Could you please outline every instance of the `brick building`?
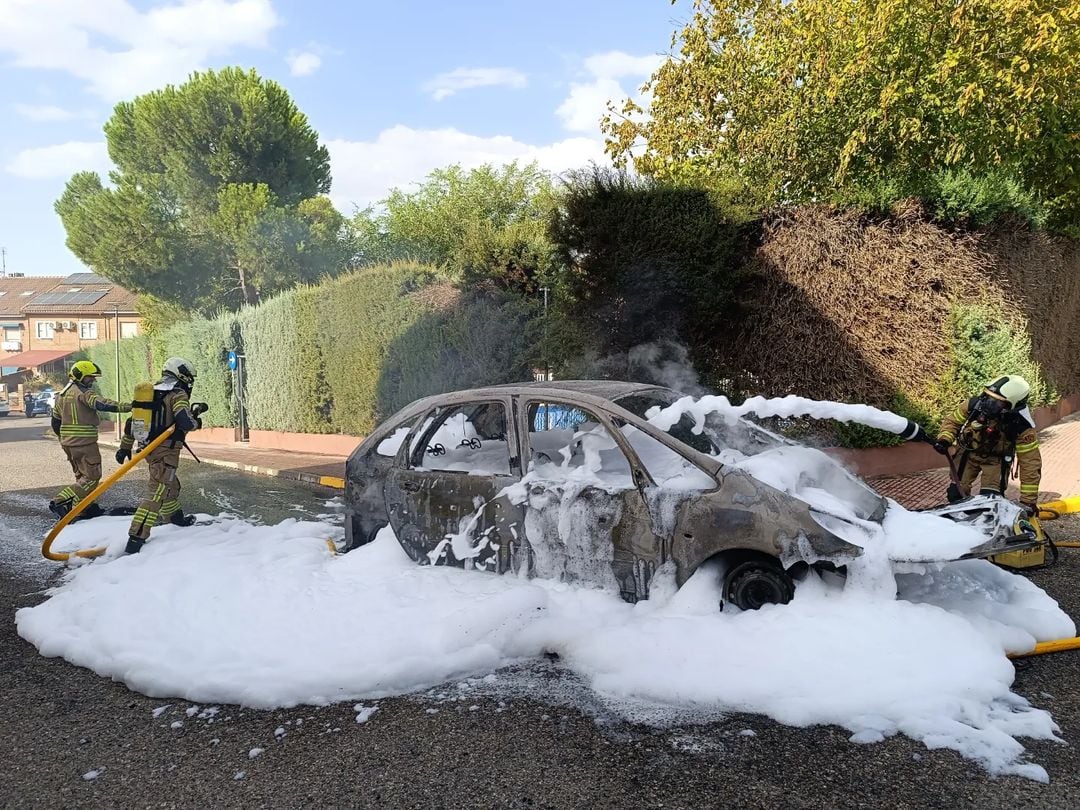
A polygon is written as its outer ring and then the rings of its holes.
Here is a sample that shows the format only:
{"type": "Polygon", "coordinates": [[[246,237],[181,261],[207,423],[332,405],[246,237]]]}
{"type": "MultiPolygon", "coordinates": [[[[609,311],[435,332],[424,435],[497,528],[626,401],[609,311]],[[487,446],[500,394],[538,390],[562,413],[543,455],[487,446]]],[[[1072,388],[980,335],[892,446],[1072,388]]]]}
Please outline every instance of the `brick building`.
{"type": "Polygon", "coordinates": [[[95,344],[140,334],[142,320],[137,311],[135,294],[93,273],[80,273],[65,277],[38,277],[12,276],[0,278],[0,376],[10,387],[37,372],[47,373],[61,370],[72,354],[95,344]]]}

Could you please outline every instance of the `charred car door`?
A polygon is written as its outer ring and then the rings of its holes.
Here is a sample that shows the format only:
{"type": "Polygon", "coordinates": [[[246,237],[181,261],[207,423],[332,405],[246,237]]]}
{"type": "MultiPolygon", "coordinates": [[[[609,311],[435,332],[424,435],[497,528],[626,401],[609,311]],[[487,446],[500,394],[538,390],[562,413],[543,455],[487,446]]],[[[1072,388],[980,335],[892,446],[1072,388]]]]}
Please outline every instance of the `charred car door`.
{"type": "Polygon", "coordinates": [[[350,456],[346,464],[345,503],[346,508],[345,527],[345,550],[351,550],[372,541],[379,530],[387,525],[388,519],[385,504],[384,489],[385,479],[418,416],[414,414],[406,418],[399,419],[379,428],[364,441],[350,456]]]}
{"type": "Polygon", "coordinates": [[[628,447],[618,435],[608,415],[570,401],[526,400],[522,406],[521,424],[527,493],[525,525],[532,570],[536,576],[567,581],[585,581],[619,591],[623,597],[632,600],[644,597],[651,574],[662,561],[663,547],[654,532],[641,488],[648,480],[635,461],[627,456],[628,447]]]}
{"type": "Polygon", "coordinates": [[[511,414],[510,397],[504,399],[448,403],[434,408],[412,431],[385,483],[386,508],[396,537],[412,559],[422,564],[447,565],[501,572],[510,567],[510,541],[522,527],[523,508],[511,502],[504,489],[520,481],[520,464],[511,414]]]}

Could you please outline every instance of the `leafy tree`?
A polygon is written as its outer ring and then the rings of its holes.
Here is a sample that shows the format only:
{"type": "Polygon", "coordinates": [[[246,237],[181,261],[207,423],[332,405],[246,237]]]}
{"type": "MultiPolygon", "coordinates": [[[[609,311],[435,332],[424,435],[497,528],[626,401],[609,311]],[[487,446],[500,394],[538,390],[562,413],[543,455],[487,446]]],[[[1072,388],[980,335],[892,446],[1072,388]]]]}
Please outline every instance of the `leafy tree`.
{"type": "Polygon", "coordinates": [[[547,223],[556,200],[551,178],[534,164],[520,166],[515,162],[500,168],[488,165],[466,172],[458,165],[433,171],[415,192],[395,188],[379,207],[358,212],[354,222],[358,259],[366,264],[408,259],[443,266],[472,289],[497,289],[533,292],[554,269],[555,254],[547,234],[547,223]]]}
{"type": "Polygon", "coordinates": [[[622,162],[632,159],[639,171],[662,178],[698,178],[735,174],[770,202],[826,198],[845,189],[893,180],[903,188],[925,189],[923,179],[940,169],[967,170],[978,176],[988,169],[1004,170],[1047,202],[1054,227],[1077,229],[1080,210],[1080,61],[1080,4],[1051,0],[846,0],[694,0],[692,19],[671,40],[679,53],[661,66],[646,86],[653,96],[647,119],[632,101],[604,119],[610,153],[622,162]]]}
{"type": "Polygon", "coordinates": [[[258,301],[262,296],[343,268],[351,255],[346,222],[322,195],[330,188],[329,156],[318,137],[282,87],[251,72],[232,68],[193,74],[189,81],[118,104],[105,128],[109,154],[116,166],[107,187],[94,172],[74,174],[55,207],[67,230],[67,244],[80,259],[106,277],[162,301],[203,310],[258,301]]]}

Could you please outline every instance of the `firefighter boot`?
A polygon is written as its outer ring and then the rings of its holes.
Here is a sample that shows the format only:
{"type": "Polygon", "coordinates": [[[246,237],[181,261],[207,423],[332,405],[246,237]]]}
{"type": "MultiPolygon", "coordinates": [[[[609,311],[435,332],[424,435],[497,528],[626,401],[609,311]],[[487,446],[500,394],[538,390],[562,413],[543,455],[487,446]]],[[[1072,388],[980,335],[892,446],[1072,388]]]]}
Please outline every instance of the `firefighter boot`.
{"type": "Polygon", "coordinates": [[[107,513],[105,511],[97,502],[92,502],[79,514],[76,520],[84,520],[99,517],[107,513]]]}
{"type": "Polygon", "coordinates": [[[71,509],[73,504],[69,498],[64,500],[51,500],[48,504],[48,509],[59,519],[64,517],[71,509]]]}
{"type": "Polygon", "coordinates": [[[184,515],[181,509],[178,509],[169,516],[169,523],[176,526],[183,527],[190,527],[196,522],[196,518],[192,515],[184,515]]]}
{"type": "Polygon", "coordinates": [[[134,536],[129,536],[125,550],[125,554],[134,554],[140,552],[146,541],[144,539],[134,536]]]}

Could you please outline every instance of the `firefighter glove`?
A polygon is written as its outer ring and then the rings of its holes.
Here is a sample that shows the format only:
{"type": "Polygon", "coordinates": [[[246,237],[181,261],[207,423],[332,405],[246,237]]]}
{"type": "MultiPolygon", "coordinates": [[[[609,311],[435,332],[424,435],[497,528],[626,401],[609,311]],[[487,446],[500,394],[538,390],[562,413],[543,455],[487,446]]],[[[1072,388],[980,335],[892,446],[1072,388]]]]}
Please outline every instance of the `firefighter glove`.
{"type": "Polygon", "coordinates": [[[126,448],[122,447],[116,451],[115,458],[117,463],[122,465],[123,464],[132,457],[132,452],[131,448],[126,448]]]}
{"type": "Polygon", "coordinates": [[[939,439],[933,443],[933,449],[939,453],[944,455],[948,453],[949,443],[942,439],[939,439]]]}

